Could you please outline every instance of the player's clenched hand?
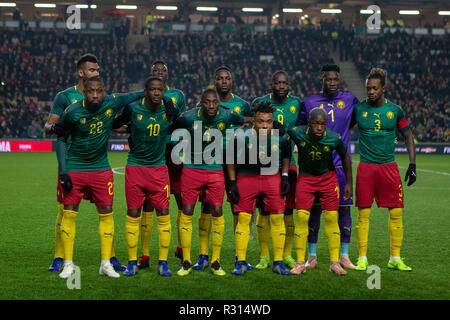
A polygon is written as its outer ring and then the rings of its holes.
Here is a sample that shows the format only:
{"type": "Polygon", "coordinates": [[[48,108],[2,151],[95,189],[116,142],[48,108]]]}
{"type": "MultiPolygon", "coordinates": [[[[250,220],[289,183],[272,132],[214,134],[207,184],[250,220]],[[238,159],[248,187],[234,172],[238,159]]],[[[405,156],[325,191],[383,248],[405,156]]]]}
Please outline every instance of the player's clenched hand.
{"type": "Polygon", "coordinates": [[[408,181],[407,186],[409,186],[413,184],[416,180],[417,177],[416,172],[416,164],[410,163],[406,173],[404,181],[406,182],[409,178],[409,183],[408,181]]]}
{"type": "Polygon", "coordinates": [[[164,105],[166,109],[166,113],[168,117],[172,118],[176,117],[178,113],[178,109],[177,108],[174,104],[171,98],[163,97],[164,105]]]}
{"type": "Polygon", "coordinates": [[[67,174],[60,174],[60,181],[62,188],[68,192],[70,192],[73,187],[73,185],[70,176],[67,174]]]}
{"type": "Polygon", "coordinates": [[[281,194],[283,197],[287,195],[289,191],[290,186],[288,180],[288,176],[282,176],[281,179],[281,194]]]}
{"type": "Polygon", "coordinates": [[[232,202],[236,204],[239,202],[240,196],[239,190],[237,186],[236,181],[232,181],[234,180],[230,181],[230,197],[232,202]]]}
{"type": "Polygon", "coordinates": [[[50,130],[51,133],[55,133],[58,136],[63,136],[65,132],[64,129],[64,128],[61,124],[57,123],[51,125],[50,130]]]}
{"type": "Polygon", "coordinates": [[[344,200],[348,200],[348,199],[352,198],[353,192],[353,188],[352,184],[346,184],[344,188],[344,200]]]}
{"type": "Polygon", "coordinates": [[[285,133],[285,129],[283,125],[282,123],[281,125],[281,123],[277,121],[273,121],[273,129],[278,129],[279,131],[279,135],[280,137],[284,135],[285,133]]]}

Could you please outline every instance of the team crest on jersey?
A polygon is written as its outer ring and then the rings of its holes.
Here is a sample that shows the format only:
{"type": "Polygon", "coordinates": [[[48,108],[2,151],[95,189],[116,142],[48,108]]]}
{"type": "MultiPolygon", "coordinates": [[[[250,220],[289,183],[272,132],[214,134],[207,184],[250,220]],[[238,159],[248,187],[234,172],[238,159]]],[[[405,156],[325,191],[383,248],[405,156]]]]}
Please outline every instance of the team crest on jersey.
{"type": "Polygon", "coordinates": [[[274,152],[278,151],[279,148],[277,144],[274,144],[272,147],[272,151],[276,151],[274,152]]]}
{"type": "Polygon", "coordinates": [[[77,101],[77,99],[72,99],[72,103],[76,103],[77,101]]]}
{"type": "Polygon", "coordinates": [[[225,129],[225,123],[221,122],[217,125],[217,128],[221,131],[225,129]]]}
{"type": "Polygon", "coordinates": [[[319,104],[319,107],[323,109],[324,107],[323,103],[319,104]]]}
{"type": "Polygon", "coordinates": [[[193,129],[196,130],[198,129],[198,124],[194,124],[194,125],[193,129]]]}
{"type": "Polygon", "coordinates": [[[326,152],[327,152],[331,149],[327,146],[324,146],[323,150],[326,152]]]}
{"type": "Polygon", "coordinates": [[[386,115],[388,119],[393,119],[394,117],[394,113],[390,111],[386,113],[386,115]]]}
{"type": "Polygon", "coordinates": [[[83,125],[87,124],[86,123],[86,118],[84,117],[80,119],[80,123],[83,125]]]}
{"type": "Polygon", "coordinates": [[[238,106],[237,105],[234,109],[235,112],[239,114],[241,113],[241,108],[238,106]]]}
{"type": "Polygon", "coordinates": [[[142,114],[138,114],[137,117],[137,121],[141,121],[143,119],[143,115],[142,114]]]}
{"type": "Polygon", "coordinates": [[[167,122],[167,116],[165,112],[162,116],[163,120],[166,120],[167,122]]]}
{"type": "Polygon", "coordinates": [[[368,113],[366,110],[364,113],[363,111],[362,118],[367,118],[368,113]]]}
{"type": "Polygon", "coordinates": [[[105,113],[106,116],[109,117],[113,114],[113,110],[112,109],[108,109],[105,113]]]}
{"type": "Polygon", "coordinates": [[[339,100],[337,103],[337,107],[340,109],[343,109],[345,107],[345,103],[343,101],[339,100]]]}
{"type": "Polygon", "coordinates": [[[305,147],[306,146],[306,142],[304,140],[301,144],[301,147],[305,147]]]}
{"type": "Polygon", "coordinates": [[[295,106],[291,106],[290,109],[291,113],[295,114],[297,110],[295,106]]]}
{"type": "Polygon", "coordinates": [[[172,101],[174,101],[172,102],[176,104],[177,102],[176,98],[174,97],[171,98],[172,101]]]}

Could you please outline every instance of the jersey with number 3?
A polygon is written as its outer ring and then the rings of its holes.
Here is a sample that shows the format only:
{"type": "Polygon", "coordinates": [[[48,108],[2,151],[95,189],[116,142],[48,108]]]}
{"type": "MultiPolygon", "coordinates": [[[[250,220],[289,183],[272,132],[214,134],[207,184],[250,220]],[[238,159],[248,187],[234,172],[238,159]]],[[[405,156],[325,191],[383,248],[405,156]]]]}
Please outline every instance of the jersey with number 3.
{"type": "Polygon", "coordinates": [[[359,135],[359,145],[360,161],[375,164],[385,164],[395,162],[395,142],[397,129],[404,133],[410,128],[402,108],[385,99],[384,104],[379,107],[375,107],[369,104],[366,100],[355,106],[354,111],[354,119],[358,125],[359,135]]]}

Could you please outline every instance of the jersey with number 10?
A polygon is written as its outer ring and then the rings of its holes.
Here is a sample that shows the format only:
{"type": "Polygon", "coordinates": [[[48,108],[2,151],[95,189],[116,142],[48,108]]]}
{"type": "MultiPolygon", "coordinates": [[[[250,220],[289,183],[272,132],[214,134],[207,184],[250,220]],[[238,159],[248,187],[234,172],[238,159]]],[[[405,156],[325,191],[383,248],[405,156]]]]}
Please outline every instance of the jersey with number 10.
{"type": "MultiPolygon", "coordinates": [[[[319,107],[324,109],[327,113],[327,127],[340,134],[347,147],[350,157],[350,138],[349,129],[352,117],[354,106],[359,103],[358,99],[350,92],[343,92],[338,90],[337,96],[330,98],[320,93],[305,99],[303,103],[297,124],[300,125],[307,125],[308,116],[310,111],[314,108],[319,107]]],[[[333,159],[335,167],[339,167],[342,166],[341,159],[337,153],[333,151],[333,159]]]]}
{"type": "Polygon", "coordinates": [[[174,122],[166,116],[166,109],[163,103],[157,111],[150,111],[145,104],[145,97],[126,106],[123,113],[123,121],[127,123],[131,130],[131,137],[133,141],[133,146],[128,155],[127,164],[136,166],[153,167],[166,164],[165,154],[166,148],[166,143],[169,126],[174,122]]]}

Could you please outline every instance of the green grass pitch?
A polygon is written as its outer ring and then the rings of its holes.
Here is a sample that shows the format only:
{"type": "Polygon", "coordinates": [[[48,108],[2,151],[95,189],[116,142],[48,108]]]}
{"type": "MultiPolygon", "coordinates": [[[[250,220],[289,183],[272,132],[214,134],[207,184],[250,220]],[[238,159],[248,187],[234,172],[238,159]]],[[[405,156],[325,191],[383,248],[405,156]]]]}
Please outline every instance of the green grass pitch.
{"type": "MultiPolygon", "coordinates": [[[[175,201],[171,201],[172,226],[172,240],[168,263],[174,275],[168,278],[157,276],[157,240],[156,220],[154,224],[151,249],[151,267],[130,278],[124,276],[114,279],[99,276],[100,252],[98,229],[98,217],[94,205],[82,202],[77,220],[74,262],[81,268],[81,290],[69,290],[65,281],[47,270],[53,258],[54,248],[54,227],[57,211],[55,193],[57,165],[55,153],[2,153],[0,157],[0,271],[0,299],[150,299],[193,300],[226,299],[276,300],[305,299],[448,299],[450,290],[448,269],[450,265],[449,245],[450,169],[448,156],[417,155],[418,181],[411,187],[404,187],[406,203],[404,214],[404,224],[405,228],[402,254],[407,264],[413,267],[413,272],[404,273],[387,269],[389,254],[388,216],[386,209],[373,208],[370,220],[369,246],[368,252],[369,264],[380,267],[380,289],[368,289],[367,280],[372,274],[350,270],[346,276],[340,277],[328,272],[329,258],[323,220],[319,236],[318,253],[319,268],[300,276],[280,276],[268,270],[254,270],[240,277],[231,274],[234,264],[235,251],[231,212],[227,203],[224,207],[226,226],[221,259],[223,268],[228,274],[224,277],[216,277],[207,270],[193,273],[186,277],[177,277],[176,272],[180,267],[179,260],[174,257],[176,242],[175,218],[177,213],[175,201]]],[[[126,264],[127,258],[124,229],[126,210],[123,174],[115,174],[115,251],[119,259],[126,264]]],[[[123,173],[126,160],[126,153],[109,153],[112,167],[123,173]]],[[[249,242],[248,261],[253,264],[258,263],[259,253],[257,238],[249,242]]],[[[192,256],[195,261],[198,254],[197,221],[200,208],[197,204],[194,220],[192,256]]],[[[350,257],[354,263],[357,257],[356,235],[353,231],[350,249],[350,257]]],[[[401,175],[404,176],[408,162],[407,155],[397,155],[401,175]]],[[[353,228],[356,222],[357,211],[352,207],[353,228]]],[[[355,155],[354,160],[360,159],[355,155]]]]}

